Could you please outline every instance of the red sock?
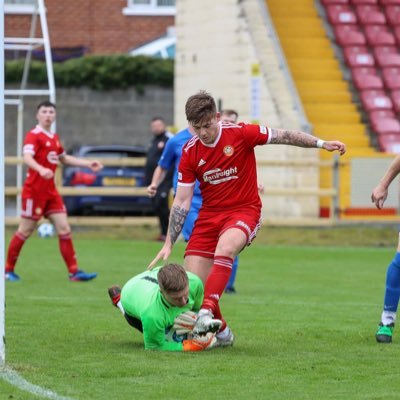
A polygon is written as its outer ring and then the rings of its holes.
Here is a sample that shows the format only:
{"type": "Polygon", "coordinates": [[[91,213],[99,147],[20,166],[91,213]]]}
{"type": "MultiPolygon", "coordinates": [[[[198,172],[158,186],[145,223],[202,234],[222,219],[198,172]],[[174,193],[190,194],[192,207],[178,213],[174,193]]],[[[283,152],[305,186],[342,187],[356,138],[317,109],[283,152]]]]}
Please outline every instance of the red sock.
{"type": "Polygon", "coordinates": [[[10,242],[8,249],[6,264],[5,271],[8,272],[13,272],[21,250],[27,238],[26,236],[25,236],[21,233],[17,231],[13,236],[10,242]]]}
{"type": "Polygon", "coordinates": [[[59,245],[60,251],[65,262],[67,266],[69,273],[73,273],[77,272],[78,268],[75,252],[74,247],[72,242],[72,238],[71,233],[67,233],[69,234],[59,235],[59,245]]]}
{"type": "Polygon", "coordinates": [[[210,309],[214,316],[216,314],[219,300],[223,293],[230,276],[232,268],[233,260],[232,258],[223,256],[215,256],[213,265],[210,273],[207,278],[205,285],[205,290],[203,303],[201,308],[210,309]]]}
{"type": "Polygon", "coordinates": [[[227,325],[225,320],[224,319],[220,310],[219,304],[218,303],[215,309],[213,314],[214,318],[221,320],[222,322],[221,329],[220,327],[219,332],[221,332],[225,329],[227,325]]]}

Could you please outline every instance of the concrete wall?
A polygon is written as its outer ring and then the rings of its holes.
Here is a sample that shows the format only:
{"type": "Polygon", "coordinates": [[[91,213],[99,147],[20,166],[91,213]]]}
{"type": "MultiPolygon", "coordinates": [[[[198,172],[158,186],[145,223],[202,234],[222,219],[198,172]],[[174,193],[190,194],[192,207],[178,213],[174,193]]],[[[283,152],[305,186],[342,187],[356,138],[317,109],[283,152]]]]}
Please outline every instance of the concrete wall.
{"type": "MultiPolygon", "coordinates": [[[[258,0],[201,0],[182,0],[177,2],[176,28],[177,38],[177,50],[175,62],[175,121],[180,125],[186,123],[183,111],[187,98],[201,89],[209,91],[216,99],[222,101],[222,108],[234,108],[239,112],[240,120],[248,122],[255,121],[274,127],[303,130],[303,123],[295,106],[293,94],[290,89],[290,76],[286,75],[277,51],[279,44],[275,42],[272,33],[273,28],[266,19],[267,11],[265,2],[258,0]]],[[[319,172],[317,167],[300,168],[274,167],[258,167],[259,182],[269,189],[291,189],[319,189],[319,172]]],[[[317,217],[319,213],[319,196],[285,196],[263,195],[263,217],[317,217]]],[[[302,149],[289,146],[271,146],[258,147],[256,151],[257,159],[262,161],[277,160],[318,160],[318,151],[311,149],[302,149]]]]}
{"type": "MultiPolygon", "coordinates": [[[[135,89],[101,92],[84,88],[80,89],[57,89],[56,95],[57,101],[57,132],[60,136],[64,146],[67,150],[76,145],[85,144],[131,144],[147,146],[152,137],[149,127],[151,118],[155,116],[162,116],[168,125],[173,125],[173,90],[156,87],[146,87],[144,94],[138,94],[135,89]]],[[[5,113],[5,156],[13,156],[17,155],[17,108],[13,106],[6,106],[5,113]]],[[[23,130],[24,134],[32,127],[36,125],[35,117],[37,104],[46,98],[34,97],[25,97],[24,104],[24,117],[23,130]]],[[[6,185],[13,185],[15,181],[15,167],[6,167],[6,185]]]]}

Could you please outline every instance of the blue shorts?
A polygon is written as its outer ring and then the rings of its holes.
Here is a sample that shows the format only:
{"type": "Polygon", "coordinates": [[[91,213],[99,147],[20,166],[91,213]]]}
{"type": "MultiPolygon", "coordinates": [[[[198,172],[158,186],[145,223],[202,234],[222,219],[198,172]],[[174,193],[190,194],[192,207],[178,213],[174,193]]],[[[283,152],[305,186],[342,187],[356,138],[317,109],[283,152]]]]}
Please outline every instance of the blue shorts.
{"type": "Polygon", "coordinates": [[[198,196],[194,195],[192,199],[191,207],[188,214],[183,227],[182,232],[185,241],[188,242],[192,233],[194,225],[198,217],[199,211],[201,207],[202,203],[202,199],[201,196],[198,196]]]}

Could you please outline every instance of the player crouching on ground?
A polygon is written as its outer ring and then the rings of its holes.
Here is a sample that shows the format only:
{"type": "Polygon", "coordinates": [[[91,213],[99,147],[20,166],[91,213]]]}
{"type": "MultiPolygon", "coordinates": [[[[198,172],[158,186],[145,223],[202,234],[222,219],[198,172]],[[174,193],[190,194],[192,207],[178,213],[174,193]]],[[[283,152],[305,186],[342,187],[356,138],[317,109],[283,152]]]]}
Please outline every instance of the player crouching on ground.
{"type": "MultiPolygon", "coordinates": [[[[233,345],[234,336],[228,327],[222,332],[218,333],[209,332],[201,336],[192,336],[192,330],[197,317],[195,313],[199,310],[203,300],[204,290],[201,280],[194,274],[185,271],[182,266],[172,263],[137,275],[129,280],[122,289],[118,286],[113,286],[107,290],[114,305],[120,309],[131,326],[143,333],[145,349],[171,351],[196,351],[207,350],[215,347],[233,345]]],[[[220,328],[222,321],[216,320],[214,326],[216,330],[220,328]]]]}

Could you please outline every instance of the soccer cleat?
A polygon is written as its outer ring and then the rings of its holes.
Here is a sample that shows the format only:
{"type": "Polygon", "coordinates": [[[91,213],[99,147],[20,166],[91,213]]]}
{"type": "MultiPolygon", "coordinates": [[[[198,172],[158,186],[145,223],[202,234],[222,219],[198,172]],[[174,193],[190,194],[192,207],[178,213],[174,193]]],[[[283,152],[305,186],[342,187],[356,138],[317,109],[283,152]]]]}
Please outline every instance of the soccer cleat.
{"type": "Polygon", "coordinates": [[[229,294],[235,294],[237,293],[235,288],[233,286],[231,287],[226,287],[224,291],[224,293],[229,294]]]}
{"type": "Polygon", "coordinates": [[[193,330],[193,335],[203,335],[209,332],[217,332],[221,328],[222,322],[221,320],[211,318],[213,317],[211,311],[202,309],[199,313],[193,330]]]}
{"type": "Polygon", "coordinates": [[[221,333],[217,333],[216,336],[217,342],[215,346],[218,347],[224,347],[231,346],[234,344],[234,340],[235,340],[233,332],[232,332],[229,327],[225,328],[229,330],[229,333],[221,337],[221,333]]]}
{"type": "Polygon", "coordinates": [[[20,276],[15,273],[12,271],[8,272],[6,272],[5,275],[5,280],[10,281],[17,281],[21,280],[20,276]]]}
{"type": "Polygon", "coordinates": [[[82,270],[79,270],[72,274],[70,272],[69,276],[69,280],[72,281],[88,281],[93,279],[97,277],[97,273],[87,273],[82,270]]]}
{"type": "Polygon", "coordinates": [[[113,285],[112,287],[108,288],[108,293],[110,298],[112,302],[115,307],[118,307],[118,305],[117,305],[120,300],[121,294],[121,288],[117,285],[113,285]]]}
{"type": "Polygon", "coordinates": [[[378,327],[378,329],[375,336],[376,336],[376,341],[380,343],[390,343],[392,342],[392,338],[394,327],[394,323],[392,323],[388,325],[383,325],[381,322],[378,327]]]}

